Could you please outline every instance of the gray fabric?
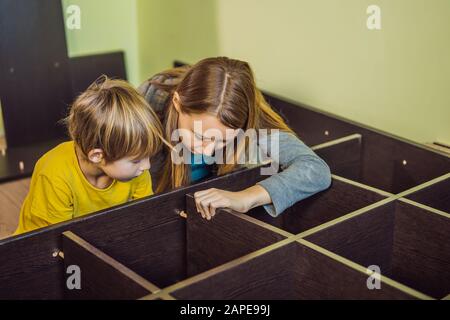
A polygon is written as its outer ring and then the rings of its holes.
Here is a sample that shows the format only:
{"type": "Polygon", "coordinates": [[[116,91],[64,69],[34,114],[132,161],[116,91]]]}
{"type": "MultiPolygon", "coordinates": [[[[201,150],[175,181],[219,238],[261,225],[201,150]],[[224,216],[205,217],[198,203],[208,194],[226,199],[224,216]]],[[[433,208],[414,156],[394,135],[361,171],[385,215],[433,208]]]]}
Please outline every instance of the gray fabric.
{"type": "Polygon", "coordinates": [[[290,133],[280,132],[279,137],[279,152],[272,154],[270,147],[270,138],[267,144],[260,144],[261,148],[267,150],[272,159],[278,159],[278,163],[282,171],[269,177],[258,184],[265,188],[270,195],[273,203],[264,207],[271,216],[276,217],[286,209],[297,202],[313,195],[328,188],[331,183],[331,175],[329,167],[326,163],[298,138],[290,133]]]}

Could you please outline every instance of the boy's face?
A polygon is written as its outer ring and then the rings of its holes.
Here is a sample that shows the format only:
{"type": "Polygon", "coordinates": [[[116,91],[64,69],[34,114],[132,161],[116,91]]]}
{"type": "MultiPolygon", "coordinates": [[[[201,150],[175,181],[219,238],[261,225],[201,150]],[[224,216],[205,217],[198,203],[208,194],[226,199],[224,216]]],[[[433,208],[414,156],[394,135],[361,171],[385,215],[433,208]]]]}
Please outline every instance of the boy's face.
{"type": "Polygon", "coordinates": [[[149,158],[146,158],[138,160],[129,158],[124,158],[113,162],[107,163],[103,162],[100,166],[104,173],[111,178],[124,182],[129,181],[137,177],[150,168],[150,163],[149,158]]]}

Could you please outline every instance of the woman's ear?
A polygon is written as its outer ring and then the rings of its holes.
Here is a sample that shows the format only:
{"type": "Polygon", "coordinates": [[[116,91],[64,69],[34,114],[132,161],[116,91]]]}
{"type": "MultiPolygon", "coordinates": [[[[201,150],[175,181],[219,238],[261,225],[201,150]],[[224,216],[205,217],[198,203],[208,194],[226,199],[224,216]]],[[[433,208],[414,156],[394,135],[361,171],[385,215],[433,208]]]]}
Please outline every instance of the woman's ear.
{"type": "Polygon", "coordinates": [[[90,151],[89,151],[87,156],[88,156],[89,161],[95,164],[101,164],[104,159],[104,155],[103,150],[99,149],[94,149],[90,151]]]}
{"type": "Polygon", "coordinates": [[[180,98],[178,92],[175,91],[173,95],[172,102],[177,112],[180,113],[181,111],[180,98]]]}

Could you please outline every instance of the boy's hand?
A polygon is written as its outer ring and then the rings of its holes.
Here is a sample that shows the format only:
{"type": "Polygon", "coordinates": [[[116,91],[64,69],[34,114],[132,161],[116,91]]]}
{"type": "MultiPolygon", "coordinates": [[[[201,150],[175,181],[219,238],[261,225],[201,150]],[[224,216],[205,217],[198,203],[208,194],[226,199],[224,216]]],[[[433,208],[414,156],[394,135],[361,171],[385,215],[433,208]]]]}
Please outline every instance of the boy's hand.
{"type": "Polygon", "coordinates": [[[271,203],[271,198],[267,191],[262,187],[258,185],[254,186],[239,192],[231,192],[214,188],[197,192],[194,195],[197,210],[205,219],[210,220],[216,213],[216,209],[221,208],[228,208],[239,212],[244,213],[255,207],[271,203]]]}

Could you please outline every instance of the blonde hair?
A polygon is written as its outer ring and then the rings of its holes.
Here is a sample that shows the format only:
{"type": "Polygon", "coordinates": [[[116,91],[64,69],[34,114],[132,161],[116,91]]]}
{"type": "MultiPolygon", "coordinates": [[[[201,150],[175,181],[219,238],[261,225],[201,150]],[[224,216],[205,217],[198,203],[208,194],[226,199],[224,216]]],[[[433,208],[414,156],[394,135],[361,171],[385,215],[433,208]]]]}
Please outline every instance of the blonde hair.
{"type": "MultiPolygon", "coordinates": [[[[267,102],[261,92],[256,86],[253,73],[247,62],[221,57],[204,59],[193,66],[174,69],[159,74],[175,79],[172,85],[161,84],[156,81],[150,82],[154,85],[169,92],[168,110],[165,120],[165,137],[169,142],[172,132],[178,128],[178,114],[172,101],[173,93],[177,92],[180,98],[181,112],[188,114],[198,114],[207,113],[216,116],[225,126],[235,129],[277,129],[285,132],[289,132],[295,135],[279,114],[275,112],[267,102]]],[[[188,184],[190,179],[188,172],[188,166],[184,164],[173,164],[169,155],[166,160],[163,174],[157,188],[158,192],[188,184]]],[[[227,159],[226,164],[218,164],[218,176],[234,171],[237,166],[237,160],[242,153],[247,151],[246,143],[241,143],[234,151],[231,159],[227,159]]]]}
{"type": "Polygon", "coordinates": [[[162,148],[162,126],[157,116],[145,100],[130,84],[123,80],[110,79],[106,76],[102,76],[89,86],[87,90],[78,96],[71,108],[69,116],[65,120],[71,138],[86,158],[88,152],[96,148],[102,149],[106,162],[112,162],[127,157],[140,159],[154,155],[162,148]]]}

